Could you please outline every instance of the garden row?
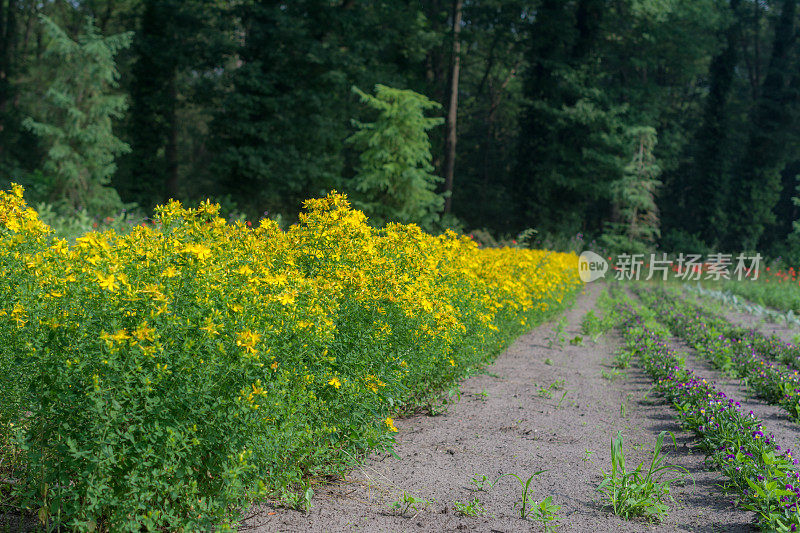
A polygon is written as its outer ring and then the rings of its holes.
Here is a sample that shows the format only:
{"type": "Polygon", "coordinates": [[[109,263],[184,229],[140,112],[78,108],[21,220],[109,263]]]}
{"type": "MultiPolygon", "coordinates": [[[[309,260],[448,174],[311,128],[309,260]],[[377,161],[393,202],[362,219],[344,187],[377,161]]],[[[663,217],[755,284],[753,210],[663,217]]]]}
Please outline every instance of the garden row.
{"type": "Polygon", "coordinates": [[[376,230],[338,194],[307,202],[299,223],[284,231],[267,219],[256,227],[226,223],[209,202],[188,210],[175,201],[157,209],[156,223],[119,236],[112,231],[86,234],[73,247],[55,237],[24,202],[20,187],[0,194],[0,363],[0,480],[0,497],[13,490],[14,504],[37,514],[44,521],[80,530],[207,530],[234,527],[239,512],[254,499],[281,499],[292,506],[309,503],[312,479],[343,472],[371,450],[392,447],[393,414],[430,398],[434,392],[488,360],[517,335],[562,307],[580,285],[576,255],[517,249],[480,249],[470,240],[452,233],[432,237],[413,225],[392,225],[376,230]]]}
{"type": "Polygon", "coordinates": [[[716,367],[737,378],[742,378],[753,392],[769,403],[781,406],[795,419],[800,418],[800,360],[798,348],[773,337],[767,337],[755,330],[733,326],[726,320],[698,306],[664,290],[638,290],[638,294],[647,305],[651,307],[676,335],[686,340],[693,349],[716,367]]]}
{"type": "Polygon", "coordinates": [[[716,300],[741,312],[775,323],[785,323],[791,326],[800,326],[800,319],[791,309],[784,311],[774,309],[770,307],[766,307],[742,297],[729,290],[723,291],[704,287],[699,284],[695,286],[687,286],[686,290],[703,298],[716,300]]]}
{"type": "Polygon", "coordinates": [[[745,283],[738,282],[733,280],[721,282],[712,282],[704,281],[704,285],[728,291],[763,306],[775,308],[785,312],[792,312],[793,316],[800,313],[800,285],[798,285],[797,272],[792,268],[785,271],[779,270],[771,271],[768,267],[765,272],[762,272],[758,280],[749,281],[745,283]]]}
{"type": "Polygon", "coordinates": [[[797,471],[798,461],[793,458],[790,450],[782,450],[771,435],[764,435],[761,421],[751,413],[743,413],[739,403],[716,389],[714,385],[699,377],[686,367],[683,359],[669,347],[667,340],[669,333],[654,320],[652,311],[637,310],[628,302],[617,302],[615,311],[620,317],[626,352],[639,357],[644,368],[654,381],[657,390],[663,393],[677,411],[677,417],[682,425],[696,434],[711,463],[727,477],[730,490],[735,490],[743,507],[755,512],[760,527],[765,531],[795,531],[800,524],[799,506],[800,500],[800,475],[797,471]]]}

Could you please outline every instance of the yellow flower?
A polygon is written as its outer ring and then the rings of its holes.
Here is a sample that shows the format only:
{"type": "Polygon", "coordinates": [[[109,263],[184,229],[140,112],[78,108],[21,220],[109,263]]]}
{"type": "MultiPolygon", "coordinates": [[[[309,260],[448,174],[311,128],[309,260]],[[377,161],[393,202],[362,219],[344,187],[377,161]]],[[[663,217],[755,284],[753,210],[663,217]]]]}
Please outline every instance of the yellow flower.
{"type": "Polygon", "coordinates": [[[263,388],[260,380],[257,380],[256,383],[255,383],[251,385],[253,390],[251,394],[255,396],[259,395],[266,396],[266,392],[263,388]]]}
{"type": "Polygon", "coordinates": [[[328,381],[328,384],[332,386],[337,389],[341,387],[341,383],[339,379],[336,377],[334,377],[328,381]]]}
{"type": "Polygon", "coordinates": [[[209,318],[205,318],[205,325],[199,328],[204,331],[210,335],[219,335],[218,326],[209,318]]]}
{"type": "Polygon", "coordinates": [[[112,274],[105,276],[100,273],[96,273],[97,280],[101,288],[114,292],[117,290],[118,286],[115,280],[115,276],[112,274]]]}
{"type": "Polygon", "coordinates": [[[399,430],[395,427],[393,419],[391,417],[387,417],[384,421],[385,424],[390,432],[398,432],[399,430]]]}
{"type": "Polygon", "coordinates": [[[120,343],[131,338],[125,329],[121,329],[115,333],[111,334],[104,332],[100,335],[102,339],[108,341],[113,341],[117,343],[120,343]]]}
{"type": "Polygon", "coordinates": [[[237,346],[243,347],[246,353],[250,354],[254,354],[257,352],[255,348],[261,337],[258,333],[247,330],[238,334],[238,337],[236,342],[237,346]]]}
{"type": "Polygon", "coordinates": [[[143,342],[144,340],[154,341],[155,329],[148,327],[146,321],[136,329],[133,334],[138,340],[143,342]]]}
{"type": "Polygon", "coordinates": [[[21,227],[19,223],[16,219],[10,218],[5,223],[6,227],[11,230],[17,233],[20,231],[21,227]]]}
{"type": "Polygon", "coordinates": [[[278,296],[278,301],[283,305],[288,305],[293,303],[294,302],[294,298],[292,294],[288,292],[285,292],[278,296]]]}
{"type": "Polygon", "coordinates": [[[191,244],[183,247],[183,252],[187,253],[191,253],[195,255],[198,260],[203,261],[211,256],[211,249],[208,247],[201,244],[191,244]]]}
{"type": "Polygon", "coordinates": [[[178,275],[178,272],[174,267],[170,266],[163,270],[163,275],[168,278],[172,278],[178,275]]]}
{"type": "Polygon", "coordinates": [[[366,387],[374,393],[378,392],[379,388],[385,386],[385,383],[379,379],[375,376],[370,374],[366,376],[366,387]]]}
{"type": "Polygon", "coordinates": [[[452,358],[450,359],[449,360],[450,365],[454,367],[456,366],[455,362],[452,358]]]}

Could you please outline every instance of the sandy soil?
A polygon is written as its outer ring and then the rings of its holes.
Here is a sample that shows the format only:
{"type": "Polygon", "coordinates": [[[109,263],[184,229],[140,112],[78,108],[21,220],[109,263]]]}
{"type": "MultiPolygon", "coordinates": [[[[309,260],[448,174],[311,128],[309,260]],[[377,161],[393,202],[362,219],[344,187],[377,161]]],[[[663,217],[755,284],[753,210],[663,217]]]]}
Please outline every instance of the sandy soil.
{"type": "MultiPolygon", "coordinates": [[[[390,455],[375,455],[341,481],[317,488],[310,513],[262,506],[242,529],[261,532],[352,531],[467,531],[505,532],[541,530],[536,524],[520,519],[513,506],[522,493],[518,481],[505,477],[489,491],[476,491],[469,481],[475,476],[494,478],[503,473],[514,473],[524,478],[540,470],[548,470],[533,479],[530,487],[537,501],[549,495],[561,507],[560,531],[602,532],[623,531],[754,531],[751,513],[735,509],[719,487],[723,477],[704,468],[703,455],[692,447],[692,439],[673,422],[671,410],[661,399],[648,396],[651,381],[637,368],[615,378],[609,363],[620,340],[614,333],[595,344],[586,338],[583,345],[547,346],[553,334],[553,324],[546,324],[519,339],[486,370],[461,384],[462,401],[451,406],[446,414],[434,417],[422,415],[396,421],[398,429],[396,450],[400,461],[390,455]],[[646,459],[660,431],[672,431],[677,438],[678,448],[669,447],[668,461],[689,470],[693,478],[684,485],[674,487],[675,502],[668,518],[661,524],[622,520],[601,507],[596,490],[602,469],[610,470],[610,439],[619,429],[624,433],[629,468],[646,459]],[[391,507],[405,491],[432,503],[400,517],[391,507]],[[465,518],[454,511],[454,501],[468,502],[477,496],[489,516],[465,518]],[[538,392],[563,379],[563,390],[552,390],[550,399],[538,392]]],[[[580,320],[594,304],[602,285],[590,285],[567,314],[567,339],[580,335],[580,320]]]]}

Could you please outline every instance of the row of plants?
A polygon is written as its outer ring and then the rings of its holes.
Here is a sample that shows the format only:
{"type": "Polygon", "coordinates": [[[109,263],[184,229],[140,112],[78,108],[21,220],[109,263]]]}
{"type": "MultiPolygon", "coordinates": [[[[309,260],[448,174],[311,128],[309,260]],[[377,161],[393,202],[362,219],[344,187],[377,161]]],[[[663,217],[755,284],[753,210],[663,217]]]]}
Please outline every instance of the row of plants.
{"type": "Polygon", "coordinates": [[[344,472],[370,450],[392,448],[395,414],[429,400],[432,394],[482,365],[516,336],[564,307],[580,285],[576,255],[517,249],[481,249],[468,238],[451,232],[433,237],[414,225],[392,224],[377,230],[338,193],[307,202],[299,223],[285,230],[269,219],[254,227],[220,219],[217,206],[206,202],[191,210],[174,201],[156,210],[155,222],[120,235],[112,230],[85,234],[72,245],[56,237],[25,203],[21,187],[0,193],[0,389],[0,477],[14,482],[0,487],[3,500],[11,493],[17,507],[37,514],[44,525],[86,531],[205,530],[234,528],[241,510],[254,500],[278,500],[287,505],[309,505],[316,480],[344,472]]]}
{"type": "Polygon", "coordinates": [[[768,320],[777,323],[786,323],[790,325],[796,326],[800,325],[800,318],[791,309],[784,312],[773,309],[748,300],[727,289],[723,291],[705,287],[698,283],[696,286],[687,285],[686,290],[702,297],[715,300],[727,306],[732,306],[738,311],[750,314],[756,317],[768,320]]]}
{"type": "Polygon", "coordinates": [[[688,342],[693,349],[717,368],[737,378],[743,379],[749,389],[769,403],[780,406],[795,420],[800,419],[800,375],[798,371],[799,360],[797,356],[797,348],[774,337],[767,337],[752,329],[740,328],[692,303],[666,291],[649,289],[636,292],[648,306],[652,307],[675,334],[688,342]]]}
{"type": "Polygon", "coordinates": [[[708,455],[709,462],[727,477],[727,487],[738,494],[739,502],[744,508],[755,512],[758,524],[765,531],[796,531],[800,523],[800,475],[798,471],[798,460],[793,457],[790,449],[782,449],[771,435],[765,435],[761,421],[751,412],[745,413],[738,402],[716,389],[715,385],[701,378],[685,367],[685,361],[668,345],[669,332],[654,320],[654,311],[635,308],[630,301],[618,301],[614,306],[621,319],[620,330],[624,338],[626,351],[640,360],[644,369],[652,377],[657,391],[662,392],[677,411],[677,418],[682,425],[696,434],[701,447],[708,455]]]}
{"type": "Polygon", "coordinates": [[[715,283],[705,282],[710,287],[716,287],[735,294],[763,306],[775,308],[785,312],[790,311],[794,314],[800,314],[800,286],[797,277],[797,271],[793,268],[782,270],[772,270],[768,266],[758,279],[744,283],[731,280],[715,283]]]}

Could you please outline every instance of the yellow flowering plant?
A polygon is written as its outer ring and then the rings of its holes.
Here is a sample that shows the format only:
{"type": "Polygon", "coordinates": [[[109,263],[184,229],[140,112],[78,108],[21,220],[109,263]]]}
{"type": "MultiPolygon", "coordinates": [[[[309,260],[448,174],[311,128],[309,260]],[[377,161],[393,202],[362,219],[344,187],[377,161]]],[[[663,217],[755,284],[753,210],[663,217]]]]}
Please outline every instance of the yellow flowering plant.
{"type": "Polygon", "coordinates": [[[299,502],[310,478],[340,473],[351,465],[351,460],[379,447],[391,447],[396,430],[392,416],[489,360],[514,337],[561,308],[579,286],[576,255],[537,250],[481,249],[468,238],[450,232],[434,237],[414,225],[391,224],[378,230],[339,193],[307,201],[299,223],[284,231],[269,219],[252,228],[242,223],[228,224],[218,216],[219,206],[206,202],[191,210],[174,201],[156,209],[156,223],[119,235],[112,230],[86,234],[71,246],[55,237],[25,204],[19,187],[0,194],[0,265],[7,274],[0,281],[0,386],[0,446],[14,450],[19,502],[75,529],[142,530],[209,530],[235,527],[237,509],[253,498],[281,497],[290,503],[299,502]]]}

